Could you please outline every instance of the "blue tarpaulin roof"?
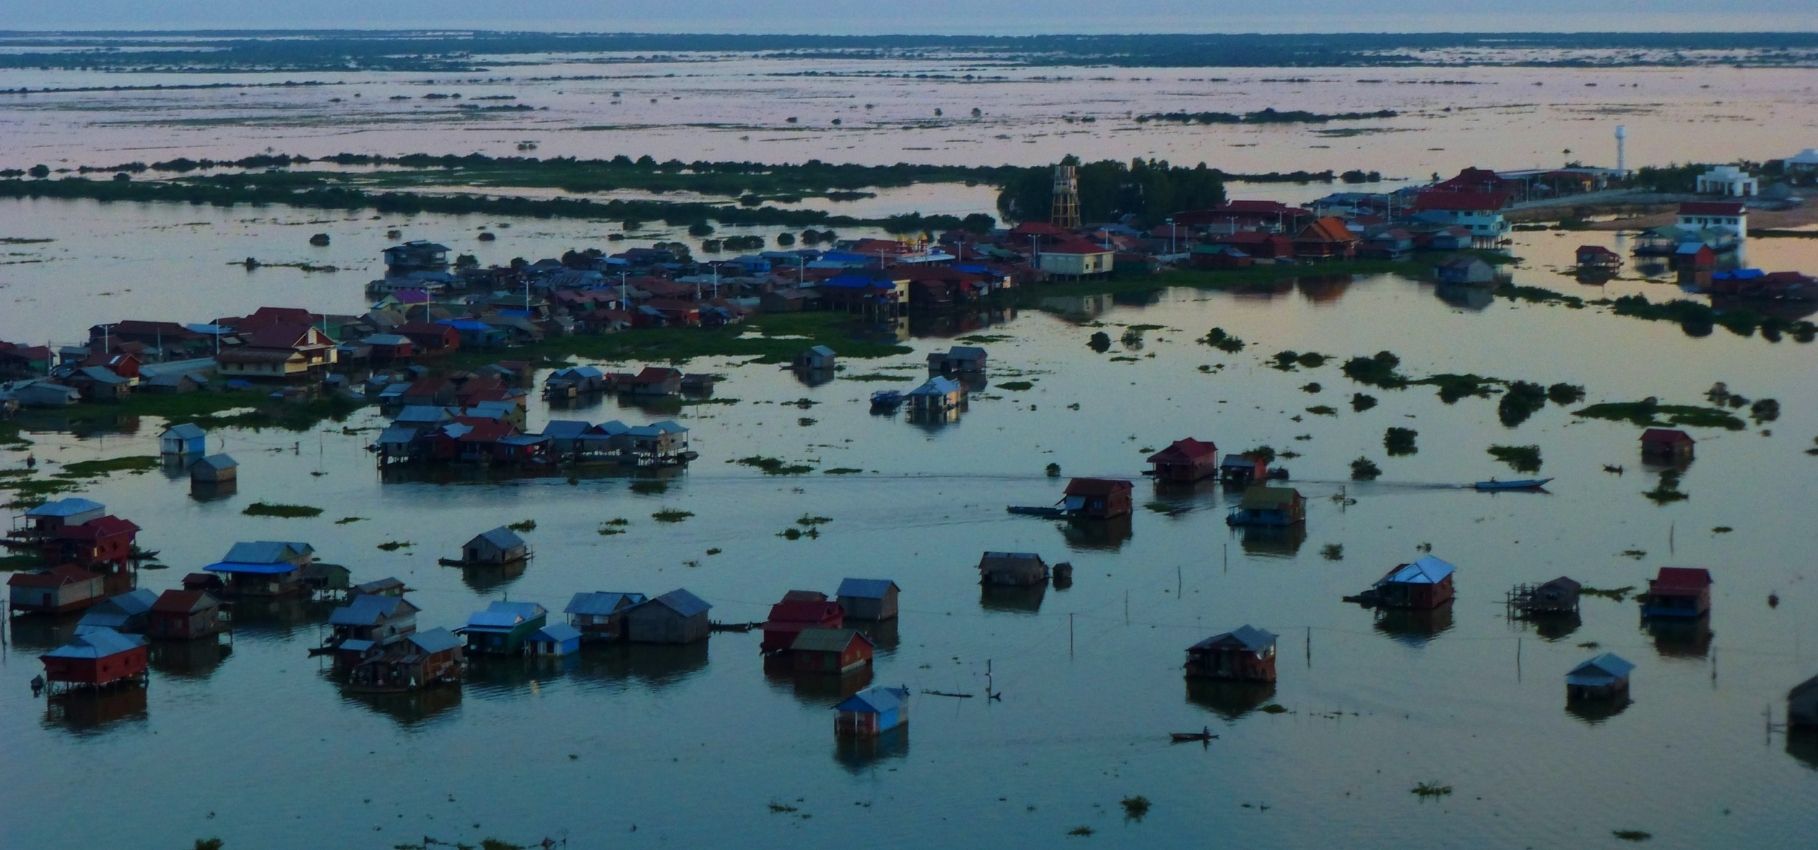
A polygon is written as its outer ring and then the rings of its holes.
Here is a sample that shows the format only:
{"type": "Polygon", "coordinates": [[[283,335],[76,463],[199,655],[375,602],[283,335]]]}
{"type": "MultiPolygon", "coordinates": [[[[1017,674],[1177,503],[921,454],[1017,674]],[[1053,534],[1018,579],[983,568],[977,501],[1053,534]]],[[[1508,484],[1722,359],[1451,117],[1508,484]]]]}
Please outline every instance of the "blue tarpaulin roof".
{"type": "Polygon", "coordinates": [[[49,502],[30,509],[26,513],[26,517],[67,517],[89,512],[106,510],[102,504],[91,500],[80,498],[68,498],[49,502]]]}
{"type": "Polygon", "coordinates": [[[265,575],[281,575],[296,571],[299,567],[288,562],[268,563],[252,563],[224,561],[205,566],[205,571],[232,574],[265,575]]]}
{"type": "Polygon", "coordinates": [[[703,600],[684,589],[677,589],[650,600],[646,604],[658,604],[668,608],[682,616],[693,616],[710,610],[711,606],[703,600]]]}
{"type": "Polygon", "coordinates": [[[1437,584],[1454,573],[1454,566],[1438,558],[1428,555],[1408,564],[1401,565],[1388,573],[1379,583],[1412,584],[1437,584]]]}
{"type": "Polygon", "coordinates": [[[360,595],[351,600],[347,605],[334,609],[329,620],[331,625],[359,626],[372,625],[385,618],[393,616],[404,601],[402,597],[387,596],[360,595]]]}
{"type": "Polygon", "coordinates": [[[647,597],[640,593],[602,592],[578,592],[574,596],[563,613],[586,616],[600,616],[610,614],[617,610],[623,602],[629,602],[632,606],[646,601],[647,597]]]}
{"type": "Polygon", "coordinates": [[[125,635],[108,628],[94,628],[78,634],[71,642],[45,653],[42,657],[69,659],[99,659],[131,650],[143,645],[144,640],[136,636],[125,635]]]}
{"type": "Polygon", "coordinates": [[[235,543],[224,557],[223,562],[255,564],[268,564],[310,554],[315,550],[306,543],[286,541],[252,541],[235,543]]]}
{"type": "Polygon", "coordinates": [[[1234,641],[1240,644],[1249,651],[1260,653],[1275,645],[1278,636],[1270,632],[1249,625],[1245,625],[1231,631],[1212,636],[1195,645],[1194,648],[1209,648],[1223,642],[1234,641]]]}
{"type": "Polygon", "coordinates": [[[434,653],[446,651],[461,646],[459,639],[446,629],[438,628],[413,633],[408,640],[420,650],[427,653],[434,653]]]}
{"type": "Polygon", "coordinates": [[[1634,664],[1612,653],[1604,653],[1577,666],[1568,673],[1566,680],[1568,684],[1594,686],[1608,684],[1615,680],[1626,678],[1634,668],[1634,664]]]}
{"type": "Polygon", "coordinates": [[[543,627],[533,636],[534,640],[562,643],[580,639],[581,634],[577,629],[564,623],[553,623],[543,627]]]}

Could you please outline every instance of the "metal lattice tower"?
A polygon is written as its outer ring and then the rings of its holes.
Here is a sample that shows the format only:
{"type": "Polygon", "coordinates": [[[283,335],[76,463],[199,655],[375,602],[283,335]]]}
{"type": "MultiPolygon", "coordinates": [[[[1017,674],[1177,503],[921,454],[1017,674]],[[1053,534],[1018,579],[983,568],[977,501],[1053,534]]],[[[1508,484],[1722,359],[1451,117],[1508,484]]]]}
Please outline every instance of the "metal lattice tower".
{"type": "Polygon", "coordinates": [[[1069,230],[1078,229],[1081,225],[1077,176],[1075,165],[1056,165],[1054,174],[1051,214],[1051,225],[1069,230]]]}

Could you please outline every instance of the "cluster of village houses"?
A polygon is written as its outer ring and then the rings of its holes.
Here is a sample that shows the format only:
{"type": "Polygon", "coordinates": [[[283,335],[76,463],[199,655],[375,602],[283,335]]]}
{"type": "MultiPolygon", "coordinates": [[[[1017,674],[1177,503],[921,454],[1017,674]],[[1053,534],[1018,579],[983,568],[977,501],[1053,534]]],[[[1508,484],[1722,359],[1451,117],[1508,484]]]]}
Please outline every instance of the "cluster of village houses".
{"type": "MultiPolygon", "coordinates": [[[[85,498],[71,496],[26,509],[3,540],[8,548],[33,554],[45,565],[9,578],[8,605],[12,615],[79,616],[72,641],[42,654],[44,670],[36,685],[56,693],[145,683],[150,641],[231,640],[234,601],[304,597],[338,602],[327,615],[328,637],[310,654],[329,656],[334,677],[352,692],[391,693],[460,684],[467,666],[482,658],[557,658],[575,654],[589,643],[693,644],[717,631],[761,629],[760,649],[767,669],[842,682],[834,730],[842,737],[880,736],[907,724],[909,691],[902,687],[857,687],[869,682],[878,625],[898,619],[901,588],[888,578],[848,578],[832,593],[797,589],[784,594],[761,623],[723,624],[709,620],[710,604],[681,587],[656,596],[624,591],[577,591],[563,610],[566,620],[551,622],[549,609],[532,601],[493,601],[455,628],[418,628],[418,609],[396,577],[354,584],[350,569],[318,560],[313,546],[296,540],[235,542],[221,558],[160,594],[136,588],[139,527],[85,498]]],[[[1276,529],[1305,524],[1305,500],[1264,457],[1220,453],[1214,442],[1185,437],[1149,456],[1146,474],[1159,487],[1190,487],[1212,479],[1244,492],[1228,519],[1232,525],[1276,529]]],[[[1183,670],[1189,680],[1268,685],[1276,680],[1277,635],[1247,624],[1189,645],[1183,670]]],[[[1456,567],[1431,554],[1393,567],[1353,600],[1379,611],[1428,615],[1451,608],[1456,567]]],[[[1639,599],[1644,620],[1705,625],[1710,617],[1712,574],[1703,568],[1662,567],[1639,599]]],[[[987,551],[976,566],[984,598],[1072,585],[1071,564],[1049,564],[1039,553],[987,551]]],[[[1065,485],[1051,514],[1078,523],[1127,522],[1133,511],[1134,482],[1125,479],[1075,478],[1065,485]]],[[[1620,707],[1627,703],[1633,663],[1605,652],[1571,669],[1565,677],[1568,704],[1620,707]]],[[[1580,583],[1564,576],[1536,585],[1518,585],[1505,596],[1511,616],[1545,624],[1578,618],[1580,583]]],[[[520,533],[503,526],[476,535],[442,564],[463,569],[522,568],[534,555],[520,533]]],[[[1692,461],[1694,440],[1681,430],[1655,428],[1642,434],[1641,451],[1646,461],[1678,466],[1692,461]]],[[[1795,725],[1818,725],[1818,676],[1788,693],[1788,719],[1795,725]]],[[[159,437],[164,454],[201,455],[207,435],[178,425],[159,437]]]]}
{"type": "MultiPolygon", "coordinates": [[[[972,302],[1006,288],[1175,264],[1211,269],[1497,247],[1507,236],[1506,210],[1519,203],[1604,188],[1612,173],[1591,169],[1506,173],[1469,169],[1433,186],[1387,194],[1343,193],[1302,208],[1264,201],[1233,201],[1217,209],[1183,212],[1146,231],[1123,223],[1072,228],[1032,221],[992,234],[949,233],[931,245],[861,238],[827,250],[774,251],[712,263],[695,263],[672,248],[635,248],[610,256],[588,251],[504,268],[450,263],[444,246],[414,241],[386,250],[387,276],[370,286],[380,300],[363,316],[335,316],[277,307],[196,324],[131,319],[93,327],[87,344],[62,349],[0,342],[0,403],[38,408],[118,399],[133,392],[190,392],[221,384],[269,385],[300,393],[332,388],[386,404],[393,420],[371,447],[385,461],[686,463],[688,430],[668,419],[640,426],[555,419],[533,434],[524,429],[530,364],[506,360],[461,373],[435,368],[439,359],[461,350],[500,350],[553,335],[729,325],[757,311],[839,310],[881,317],[972,302]]],[[[160,595],[134,589],[136,526],[86,499],[68,498],[31,508],[5,540],[11,548],[38,553],[46,566],[9,579],[9,608],[21,613],[85,612],[74,641],[44,655],[46,685],[53,690],[144,681],[146,640],[205,640],[231,631],[230,600],[249,597],[332,596],[344,602],[329,615],[332,636],[320,649],[350,688],[395,692],[456,682],[472,656],[564,656],[588,642],[691,643],[714,631],[707,603],[682,588],[654,597],[628,592],[577,592],[556,624],[536,602],[495,601],[456,629],[419,629],[403,583],[390,578],[353,586],[347,568],[318,562],[308,543],[264,541],[234,544],[221,560],[160,595]]],[[[803,674],[841,674],[871,665],[871,634],[846,623],[894,620],[899,588],[889,579],[847,579],[834,594],[790,590],[763,622],[762,652],[803,674]]],[[[1227,521],[1248,528],[1292,528],[1305,523],[1305,501],[1264,458],[1219,453],[1214,443],[1188,438],[1152,455],[1149,473],[1160,486],[1216,479],[1244,490],[1227,521]]],[[[1809,282],[1718,279],[1706,255],[1734,248],[1746,235],[1747,178],[1718,170],[1700,185],[1726,197],[1682,205],[1677,228],[1644,237],[1638,250],[1692,257],[1696,282],[1772,289],[1777,298],[1805,292],[1809,282]]],[[[626,374],[577,365],[549,375],[542,392],[555,401],[603,391],[657,399],[712,391],[712,378],[657,366],[626,374]]],[[[1200,640],[1186,651],[1188,677],[1267,683],[1275,679],[1276,635],[1247,625],[1200,640]]],[[[986,371],[987,354],[973,345],[929,354],[930,379],[909,393],[878,392],[872,404],[942,418],[964,409],[968,384],[986,371]]],[[[1430,555],[1392,569],[1356,599],[1381,610],[1435,610],[1452,604],[1454,566],[1430,555]]],[[[1702,569],[1663,568],[1642,598],[1644,617],[1701,620],[1709,615],[1711,576],[1702,569]]],[[[1117,479],[1074,479],[1048,513],[1087,523],[1129,519],[1134,484],[1117,479]]],[[[873,687],[840,702],[836,730],[840,735],[874,736],[907,723],[907,688],[873,687]]],[[[985,552],[977,568],[986,591],[1070,584],[1071,565],[1049,565],[1036,553],[985,552]]],[[[201,429],[177,424],[160,436],[162,454],[183,459],[196,485],[222,486],[234,480],[233,458],[208,454],[201,429]]],[[[1571,700],[1625,699],[1633,664],[1607,652],[1573,669],[1566,679],[1571,700]]],[[[1509,592],[1511,611],[1531,619],[1577,612],[1578,584],[1563,577],[1509,592]]],[[[530,549],[511,529],[493,529],[467,543],[454,567],[524,564],[530,549]]],[[[1693,440],[1681,431],[1651,428],[1642,438],[1644,456],[1667,464],[1689,461],[1693,440]]],[[[1482,259],[1468,255],[1438,264],[1440,282],[1475,286],[1489,278],[1482,259]]],[[[1818,725],[1818,677],[1788,695],[1791,721],[1818,725]]],[[[810,376],[834,370],[836,352],[818,345],[803,352],[793,366],[810,376]]],[[[1602,248],[1578,255],[1590,272],[1618,267],[1602,248]]]]}

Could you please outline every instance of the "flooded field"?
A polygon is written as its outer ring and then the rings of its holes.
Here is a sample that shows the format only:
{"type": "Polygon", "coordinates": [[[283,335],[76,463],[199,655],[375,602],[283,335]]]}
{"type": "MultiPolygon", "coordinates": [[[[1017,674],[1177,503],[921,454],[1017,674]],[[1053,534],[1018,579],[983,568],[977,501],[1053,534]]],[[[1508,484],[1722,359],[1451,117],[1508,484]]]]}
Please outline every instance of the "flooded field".
{"type": "MultiPolygon", "coordinates": [[[[844,364],[840,379],[812,386],[777,368],[709,358],[689,367],[724,374],[713,403],[653,412],[606,399],[574,411],[531,402],[531,429],[552,418],[682,420],[702,458],[656,493],[619,474],[430,478],[380,471],[366,448],[383,422],[375,410],[307,431],[217,431],[208,445],[241,461],[237,495],[200,503],[175,473],[117,474],[83,493],[136,522],[169,569],[142,572],[141,586],[162,591],[243,539],[305,540],[360,579],[402,577],[425,626],[456,626],[492,599],[537,601],[558,612],[575,590],[694,591],[722,622],[756,622],[787,589],[833,590],[844,576],[891,577],[903,588],[901,620],[882,634],[875,670],[862,680],[820,682],[765,671],[755,634],[722,633],[691,649],[595,647],[562,662],[479,661],[463,689],[394,700],[344,696],[306,649],[320,641],[324,608],[241,605],[232,651],[160,654],[149,686],[51,709],[25,685],[72,620],[14,620],[0,659],[0,748],[18,780],[0,798],[0,845],[175,846],[217,835],[231,848],[392,847],[405,842],[566,839],[571,846],[803,846],[861,839],[877,846],[1331,846],[1337,834],[1360,846],[1625,846],[1616,831],[1650,833],[1649,847],[1805,847],[1818,801],[1818,743],[1777,732],[1787,688],[1818,672],[1810,497],[1818,419],[1813,347],[1553,306],[1491,299],[1453,304],[1419,281],[1376,277],[1284,281],[1272,291],[1051,299],[1036,309],[900,330],[914,354],[844,364]],[[1586,400],[1701,404],[1712,383],[1780,404],[1780,418],[1738,430],[1692,429],[1700,442],[1675,503],[1649,501],[1661,469],[1640,463],[1634,425],[1580,418],[1552,403],[1514,429],[1499,422],[1495,397],[1442,401],[1431,387],[1371,389],[1341,374],[1342,360],[1387,349],[1411,377],[1446,372],[1584,386],[1586,400]],[[1239,534],[1223,521],[1236,496],[1210,484],[1176,490],[1139,480],[1130,522],[1088,528],[1005,514],[1004,506],[1051,504],[1070,475],[1136,476],[1147,453],[1190,435],[1232,451],[1271,445],[1309,502],[1305,534],[1239,534]],[[1717,576],[1709,630],[1644,627],[1633,599],[1585,598],[1579,622],[1542,631],[1505,617],[1504,592],[1565,573],[1597,589],[1640,587],[1663,565],[1708,567],[1717,576]],[[867,412],[868,393],[924,376],[923,357],[964,333],[984,335],[992,374],[957,422],[925,426],[867,412]],[[1247,622],[1280,634],[1280,681],[1270,689],[1187,687],[1180,670],[1187,645],[1247,622]],[[1459,567],[1457,602],[1433,616],[1381,616],[1340,600],[1429,549],[1459,567]],[[871,750],[836,746],[829,707],[863,680],[914,690],[908,735],[871,750]],[[1568,711],[1562,675],[1599,651],[1636,662],[1632,704],[1612,715],[1568,711]],[[982,594],[974,567],[983,550],[1028,550],[1077,567],[1070,589],[982,594]],[[516,576],[436,566],[477,531],[528,518],[536,557],[516,576]],[[1481,494],[1459,485],[1515,472],[1486,453],[1491,444],[1538,446],[1551,493],[1481,494]],[[74,790],[117,781],[136,776],[106,817],[50,817],[74,790]],[[251,518],[241,511],[258,500],[323,507],[316,519],[251,518]],[[1278,350],[1331,354],[1326,365],[1284,373],[1267,363],[1278,350]],[[731,461],[756,455],[805,465],[806,474],[771,476],[731,461]],[[1418,453],[1388,456],[1388,427],[1418,430],[1418,453]],[[1197,342],[1215,326],[1248,342],[1235,354],[1197,342]],[[1168,744],[1168,732],[1208,728],[1211,746],[1168,744]],[[1382,466],[1376,482],[1347,480],[1360,455],[1382,466]],[[1118,801],[1139,794],[1154,804],[1130,819],[1118,801]],[[1105,354],[1086,346],[1095,329],[1119,338],[1105,354]],[[818,516],[819,537],[783,536],[818,516]],[[1423,782],[1452,788],[1444,797],[1410,793],[1423,782]]],[[[543,155],[1038,163],[1065,154],[1205,160],[1232,171],[1360,167],[1412,178],[1476,163],[1512,167],[1602,149],[1616,121],[1628,124],[1633,163],[1780,155],[1811,145],[1811,71],[1460,69],[1275,72],[1080,69],[991,82],[774,75],[841,63],[717,59],[671,66],[547,66],[517,76],[616,75],[612,80],[488,83],[360,74],[322,88],[26,96],[0,101],[1,165],[352,150],[498,152],[535,138],[543,155]],[[1127,120],[1133,101],[1144,109],[1398,109],[1386,132],[1323,140],[1306,128],[1180,128],[1127,120]],[[411,114],[386,97],[458,90],[469,96],[510,91],[542,111],[491,118],[411,114]],[[785,129],[787,115],[818,124],[845,114],[843,128],[785,129]]],[[[606,224],[10,200],[0,204],[0,237],[55,240],[0,245],[0,338],[63,344],[126,315],[193,321],[278,304],[355,313],[392,227],[495,262],[605,243],[606,224]],[[336,273],[239,266],[244,257],[336,265],[336,273]]],[[[1562,274],[1577,244],[1624,245],[1621,233],[1517,232],[1515,282],[1584,296],[1679,295],[1663,275],[1587,287],[1562,274]]],[[[100,434],[30,433],[42,465],[154,453],[163,423],[147,417],[100,434]]],[[[1753,265],[1813,270],[1818,241],[1759,238],[1747,246],[1753,265]]],[[[928,211],[989,210],[989,192],[943,199],[918,187],[876,199],[928,211]]],[[[6,88],[179,81],[37,71],[0,79],[6,88]]],[[[27,452],[0,449],[0,469],[19,468],[27,452]]],[[[1292,186],[1243,194],[1296,200],[1292,186]]]]}

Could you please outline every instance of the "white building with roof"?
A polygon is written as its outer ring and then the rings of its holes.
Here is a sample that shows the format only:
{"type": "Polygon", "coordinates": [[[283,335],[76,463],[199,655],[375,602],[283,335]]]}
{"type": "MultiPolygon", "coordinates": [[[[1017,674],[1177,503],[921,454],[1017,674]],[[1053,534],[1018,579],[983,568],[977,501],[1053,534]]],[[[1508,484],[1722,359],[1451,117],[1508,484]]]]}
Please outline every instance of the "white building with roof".
{"type": "Polygon", "coordinates": [[[1758,195],[1760,189],[1758,179],[1736,166],[1730,165],[1716,166],[1696,178],[1695,191],[1699,194],[1712,194],[1728,197],[1752,197],[1758,195]]]}

